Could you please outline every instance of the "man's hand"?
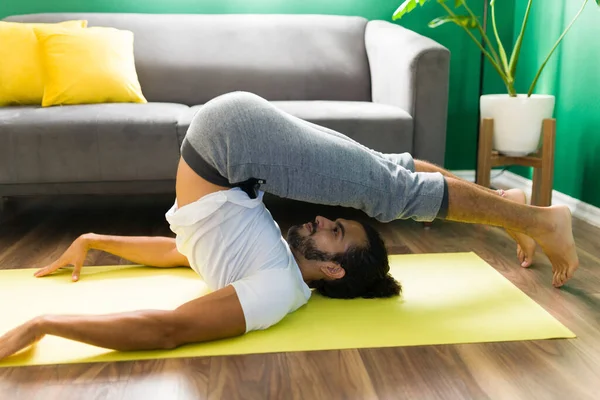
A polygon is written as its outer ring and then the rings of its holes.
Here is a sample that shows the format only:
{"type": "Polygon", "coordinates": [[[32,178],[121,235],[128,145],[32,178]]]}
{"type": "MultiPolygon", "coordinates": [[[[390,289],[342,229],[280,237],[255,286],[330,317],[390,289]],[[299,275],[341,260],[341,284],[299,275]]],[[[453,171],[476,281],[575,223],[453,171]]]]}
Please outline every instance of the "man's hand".
{"type": "Polygon", "coordinates": [[[79,280],[80,273],[88,251],[90,250],[89,241],[85,235],[82,235],[74,241],[66,251],[53,263],[37,271],[34,275],[37,277],[42,277],[52,273],[61,268],[71,265],[74,267],[72,275],[72,280],[75,282],[79,280]]]}
{"type": "Polygon", "coordinates": [[[10,331],[0,338],[0,360],[10,356],[29,346],[34,344],[43,338],[44,335],[39,328],[39,318],[35,318],[16,328],[10,331]]]}
{"type": "Polygon", "coordinates": [[[134,263],[154,267],[175,267],[190,266],[188,259],[178,252],[175,239],[166,237],[134,237],[99,235],[91,233],[87,233],[77,238],[58,260],[36,272],[34,276],[39,277],[45,276],[59,269],[70,265],[74,267],[72,281],[78,281],[88,250],[100,250],[120,257],[134,263]]]}

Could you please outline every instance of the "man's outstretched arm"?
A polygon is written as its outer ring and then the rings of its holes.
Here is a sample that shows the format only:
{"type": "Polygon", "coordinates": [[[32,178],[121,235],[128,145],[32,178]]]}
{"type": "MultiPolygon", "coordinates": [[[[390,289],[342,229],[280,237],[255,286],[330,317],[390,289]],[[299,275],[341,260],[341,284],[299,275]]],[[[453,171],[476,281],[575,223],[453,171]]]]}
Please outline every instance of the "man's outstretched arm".
{"type": "Polygon", "coordinates": [[[168,267],[189,266],[189,262],[187,258],[178,252],[174,238],[165,237],[137,236],[117,236],[101,235],[91,233],[83,234],[81,238],[90,250],[95,249],[107,252],[132,262],[139,264],[156,267],[168,267]]]}
{"type": "Polygon", "coordinates": [[[71,265],[75,268],[72,275],[73,281],[77,281],[88,251],[94,249],[104,251],[138,264],[156,267],[169,267],[190,266],[188,259],[176,249],[175,239],[166,237],[132,237],[100,235],[90,233],[83,235],[76,239],[66,251],[57,260],[36,272],[35,276],[40,277],[45,276],[59,269],[71,265]]]}
{"type": "Polygon", "coordinates": [[[17,328],[0,338],[0,359],[7,357],[36,342],[46,335],[54,335],[100,347],[123,351],[170,349],[189,343],[202,342],[243,335],[246,330],[245,316],[234,288],[229,286],[187,303],[172,311],[144,310],[126,313],[92,316],[73,316],[53,315],[38,317],[17,328]]]}

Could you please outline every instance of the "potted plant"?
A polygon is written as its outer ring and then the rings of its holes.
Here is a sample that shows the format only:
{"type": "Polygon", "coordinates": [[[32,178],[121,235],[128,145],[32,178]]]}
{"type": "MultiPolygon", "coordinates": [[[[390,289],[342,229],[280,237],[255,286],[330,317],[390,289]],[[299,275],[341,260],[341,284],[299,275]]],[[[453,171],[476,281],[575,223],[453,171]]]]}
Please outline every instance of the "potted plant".
{"type": "MultiPolygon", "coordinates": [[[[453,23],[461,27],[476,44],[501,78],[505,85],[508,93],[502,94],[483,95],[480,99],[481,118],[494,118],[494,149],[509,156],[523,156],[536,151],[539,145],[542,123],[544,119],[553,117],[555,97],[547,94],[533,94],[538,80],[548,61],[566,34],[583,11],[589,0],[584,0],[578,12],[558,39],[541,65],[530,86],[527,94],[518,94],[515,89],[515,75],[524,36],[533,0],[529,0],[519,33],[509,57],[500,39],[496,25],[495,10],[495,0],[490,0],[492,26],[497,48],[493,45],[478,19],[468,5],[466,0],[435,0],[445,10],[447,15],[436,18],[429,23],[429,27],[434,28],[447,23],[453,23]],[[472,31],[478,32],[486,47],[484,47],[472,31]]],[[[422,6],[431,0],[405,0],[393,14],[393,20],[398,20],[415,9],[417,5],[422,6]]],[[[599,6],[600,0],[595,0],[599,6]]]]}

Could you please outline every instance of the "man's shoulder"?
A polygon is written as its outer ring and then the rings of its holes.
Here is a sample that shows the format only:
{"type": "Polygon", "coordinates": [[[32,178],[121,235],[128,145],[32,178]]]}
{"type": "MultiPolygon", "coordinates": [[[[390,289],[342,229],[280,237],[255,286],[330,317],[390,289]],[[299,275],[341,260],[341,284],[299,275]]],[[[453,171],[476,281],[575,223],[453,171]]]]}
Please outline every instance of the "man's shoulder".
{"type": "Polygon", "coordinates": [[[244,312],[248,330],[264,329],[280,321],[286,315],[296,310],[308,302],[311,294],[310,290],[302,280],[298,280],[290,270],[277,268],[273,269],[263,269],[242,279],[232,283],[244,312]]]}
{"type": "Polygon", "coordinates": [[[256,288],[262,290],[278,297],[295,297],[299,295],[306,298],[310,297],[310,290],[304,281],[301,273],[292,255],[290,255],[291,259],[287,258],[280,262],[272,263],[269,265],[264,265],[244,276],[241,280],[250,284],[256,288]]]}

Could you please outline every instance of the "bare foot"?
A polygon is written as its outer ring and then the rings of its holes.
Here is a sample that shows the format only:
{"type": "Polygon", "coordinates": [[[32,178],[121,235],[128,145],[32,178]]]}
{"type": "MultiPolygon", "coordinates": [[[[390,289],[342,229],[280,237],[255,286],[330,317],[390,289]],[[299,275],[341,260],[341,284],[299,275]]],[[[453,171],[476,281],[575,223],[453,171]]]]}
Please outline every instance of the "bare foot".
{"type": "Polygon", "coordinates": [[[532,231],[532,235],[540,245],[552,264],[553,276],[553,285],[560,288],[565,282],[571,278],[578,267],[579,263],[572,231],[571,212],[567,206],[552,206],[547,208],[547,214],[546,221],[550,223],[548,227],[537,232],[532,231]]]}
{"type": "MultiPolygon", "coordinates": [[[[521,266],[526,268],[532,265],[537,245],[535,241],[530,237],[524,234],[508,230],[506,231],[517,243],[517,256],[521,266]]],[[[526,193],[519,189],[511,189],[504,191],[503,197],[514,202],[521,204],[526,204],[527,201],[526,193]]]]}

